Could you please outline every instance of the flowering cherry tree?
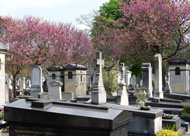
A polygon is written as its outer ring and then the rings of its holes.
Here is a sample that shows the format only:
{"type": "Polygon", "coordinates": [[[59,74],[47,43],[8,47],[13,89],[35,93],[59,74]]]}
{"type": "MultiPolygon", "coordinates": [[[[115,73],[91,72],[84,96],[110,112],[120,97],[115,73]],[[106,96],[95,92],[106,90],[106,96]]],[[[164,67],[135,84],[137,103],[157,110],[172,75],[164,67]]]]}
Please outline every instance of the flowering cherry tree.
{"type": "Polygon", "coordinates": [[[8,51],[7,56],[11,56],[7,61],[6,67],[8,71],[12,74],[14,82],[13,81],[14,91],[15,89],[16,79],[17,75],[21,72],[22,69],[27,68],[27,66],[31,66],[39,65],[47,67],[51,65],[61,65],[75,62],[79,64],[81,60],[83,64],[87,64],[92,60],[89,58],[93,57],[93,48],[88,38],[82,31],[78,30],[74,27],[69,24],[64,24],[60,23],[58,24],[46,21],[40,18],[28,16],[23,19],[13,19],[5,26],[8,26],[7,29],[1,36],[2,41],[10,46],[10,50],[8,51]]]}
{"type": "Polygon", "coordinates": [[[153,57],[155,53],[161,53],[164,59],[167,59],[176,55],[178,51],[184,48],[189,46],[189,39],[187,39],[187,35],[189,32],[190,23],[189,25],[190,13],[190,2],[186,0],[177,0],[173,1],[169,0],[132,0],[121,3],[120,10],[125,16],[124,18],[120,19],[119,23],[116,24],[122,28],[118,31],[122,34],[123,39],[122,42],[122,47],[124,48],[123,53],[126,57],[130,59],[134,62],[141,61],[149,61],[153,57]]]}

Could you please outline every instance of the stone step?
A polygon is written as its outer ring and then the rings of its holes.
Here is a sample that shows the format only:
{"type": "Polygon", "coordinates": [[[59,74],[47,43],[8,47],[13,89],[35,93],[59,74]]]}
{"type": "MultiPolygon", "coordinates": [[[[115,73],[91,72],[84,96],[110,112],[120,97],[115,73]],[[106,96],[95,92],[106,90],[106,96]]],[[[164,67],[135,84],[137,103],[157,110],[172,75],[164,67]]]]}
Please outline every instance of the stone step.
{"type": "Polygon", "coordinates": [[[187,133],[189,129],[189,122],[187,122],[183,120],[181,120],[181,127],[184,127],[186,130],[187,133]]]}
{"type": "Polygon", "coordinates": [[[186,131],[184,127],[180,127],[178,130],[178,131],[180,134],[180,136],[186,136],[186,131]]]}
{"type": "Polygon", "coordinates": [[[190,136],[190,129],[189,127],[188,132],[187,131],[185,136],[190,136]]]}

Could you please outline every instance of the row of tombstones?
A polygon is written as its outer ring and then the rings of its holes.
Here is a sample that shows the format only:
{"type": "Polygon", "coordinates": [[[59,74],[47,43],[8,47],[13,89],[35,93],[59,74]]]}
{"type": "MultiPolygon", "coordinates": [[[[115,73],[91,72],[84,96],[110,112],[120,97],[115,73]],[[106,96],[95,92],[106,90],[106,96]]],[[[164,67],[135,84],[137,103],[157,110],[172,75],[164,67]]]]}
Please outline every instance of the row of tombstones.
{"type": "MultiPolygon", "coordinates": [[[[126,85],[128,82],[130,87],[131,86],[134,90],[135,87],[139,87],[143,86],[146,87],[147,90],[150,97],[152,97],[152,72],[151,65],[148,63],[144,63],[142,66],[142,70],[143,74],[142,79],[144,80],[141,80],[139,85],[136,83],[137,79],[135,76],[130,77],[130,83],[125,80],[126,85]]],[[[42,71],[40,67],[34,67],[32,71],[32,78],[31,95],[34,97],[38,97],[38,93],[42,92],[42,71]]],[[[157,75],[154,77],[158,77],[159,78],[155,78],[155,82],[157,79],[158,83],[156,83],[157,87],[156,89],[158,90],[158,88],[162,88],[160,83],[158,82],[161,80],[162,76],[160,76],[161,64],[159,61],[161,61],[161,57],[160,55],[156,55],[155,58],[155,70],[157,75]]],[[[160,91],[155,92],[162,97],[162,92],[160,91]]],[[[58,84],[51,84],[54,86],[60,86],[63,84],[59,83],[60,84],[56,83],[58,84]]],[[[25,82],[25,80],[24,78],[20,79],[24,82],[25,82]]],[[[23,89],[24,87],[26,85],[23,85],[23,89]]],[[[129,78],[129,77],[127,78],[128,80],[129,78]]]]}

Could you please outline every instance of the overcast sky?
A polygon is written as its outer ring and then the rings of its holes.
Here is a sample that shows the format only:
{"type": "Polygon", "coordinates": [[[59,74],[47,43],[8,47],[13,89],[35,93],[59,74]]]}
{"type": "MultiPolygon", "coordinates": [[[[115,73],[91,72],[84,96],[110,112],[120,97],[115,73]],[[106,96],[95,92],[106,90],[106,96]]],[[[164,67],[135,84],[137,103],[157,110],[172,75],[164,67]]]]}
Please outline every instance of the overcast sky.
{"type": "MultiPolygon", "coordinates": [[[[12,17],[15,18],[22,18],[26,15],[31,15],[37,17],[41,17],[45,19],[46,20],[56,22],[71,23],[78,26],[76,22],[76,18],[77,18],[81,15],[90,13],[94,10],[98,10],[102,3],[108,2],[110,0],[0,0],[0,15],[3,16],[7,15],[12,17]]],[[[80,26],[81,29],[84,26],[80,26]]]]}

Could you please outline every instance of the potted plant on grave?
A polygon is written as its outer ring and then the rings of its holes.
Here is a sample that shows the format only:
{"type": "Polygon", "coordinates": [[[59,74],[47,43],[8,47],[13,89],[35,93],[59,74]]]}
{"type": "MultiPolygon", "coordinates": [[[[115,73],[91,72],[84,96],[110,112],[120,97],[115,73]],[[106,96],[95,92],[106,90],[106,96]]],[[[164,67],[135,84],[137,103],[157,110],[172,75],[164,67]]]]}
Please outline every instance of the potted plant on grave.
{"type": "Polygon", "coordinates": [[[145,106],[144,103],[145,105],[146,93],[146,88],[144,87],[140,88],[136,88],[135,91],[134,95],[138,98],[137,99],[136,101],[139,106],[141,110],[150,110],[150,106],[145,106]]]}
{"type": "Polygon", "coordinates": [[[184,105],[182,113],[180,116],[181,119],[187,122],[190,122],[190,106],[188,105],[184,105]]]}
{"type": "Polygon", "coordinates": [[[190,116],[190,106],[189,105],[185,105],[183,108],[183,115],[186,116],[190,116]]]}

